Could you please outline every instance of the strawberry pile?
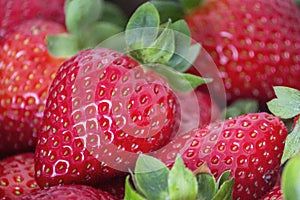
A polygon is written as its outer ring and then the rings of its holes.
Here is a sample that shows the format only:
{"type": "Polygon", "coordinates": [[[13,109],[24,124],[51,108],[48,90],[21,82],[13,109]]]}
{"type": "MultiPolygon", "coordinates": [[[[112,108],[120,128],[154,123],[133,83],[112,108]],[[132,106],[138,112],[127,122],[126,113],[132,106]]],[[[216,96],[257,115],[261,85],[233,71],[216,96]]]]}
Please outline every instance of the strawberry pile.
{"type": "Polygon", "coordinates": [[[299,199],[300,195],[297,188],[299,183],[300,149],[300,11],[293,0],[204,0],[153,0],[140,5],[128,19],[117,5],[105,0],[71,0],[49,1],[23,0],[19,2],[3,0],[0,5],[0,199],[124,199],[129,200],[184,199],[191,200],[214,199],[233,200],[256,199],[299,199]]]}

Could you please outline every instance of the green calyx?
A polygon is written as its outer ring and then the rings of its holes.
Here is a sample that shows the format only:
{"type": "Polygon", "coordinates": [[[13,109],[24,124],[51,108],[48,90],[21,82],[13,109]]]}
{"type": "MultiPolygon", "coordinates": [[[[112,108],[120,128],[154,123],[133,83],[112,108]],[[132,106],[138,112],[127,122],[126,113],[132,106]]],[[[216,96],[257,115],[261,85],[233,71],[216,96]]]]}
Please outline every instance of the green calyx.
{"type": "Polygon", "coordinates": [[[125,31],[125,42],[128,49],[127,50],[128,54],[152,70],[157,72],[172,82],[178,82],[179,84],[170,84],[180,91],[189,91],[204,83],[210,82],[211,80],[191,75],[183,75],[182,73],[189,69],[201,50],[201,47],[198,43],[192,44],[193,43],[190,37],[190,32],[188,27],[184,20],[180,20],[173,22],[170,20],[161,25],[160,16],[156,7],[152,3],[148,2],[139,7],[130,18],[125,31]]]}
{"type": "MultiPolygon", "coordinates": [[[[290,119],[300,114],[300,91],[296,89],[288,87],[282,86],[278,86],[274,87],[274,89],[276,96],[277,97],[273,99],[267,103],[269,110],[275,115],[284,119],[290,119]]],[[[300,150],[300,122],[298,121],[293,128],[293,129],[286,138],[284,152],[281,161],[282,165],[284,163],[291,158],[299,154],[300,150]]]]}
{"type": "Polygon", "coordinates": [[[111,36],[116,34],[122,31],[123,29],[126,18],[122,11],[118,7],[111,3],[101,0],[66,0],[65,5],[65,13],[66,17],[65,21],[68,33],[69,34],[53,35],[49,35],[47,38],[48,49],[50,53],[54,56],[59,57],[70,57],[79,51],[85,49],[94,47],[104,40],[111,36]],[[117,17],[112,17],[112,12],[117,17]]]}
{"type": "Polygon", "coordinates": [[[194,200],[216,199],[214,200],[223,199],[230,199],[232,195],[233,179],[229,181],[229,172],[224,173],[217,182],[216,182],[212,174],[200,174],[194,175],[194,173],[185,167],[182,159],[179,156],[174,165],[170,170],[160,161],[150,156],[148,156],[141,154],[136,163],[135,171],[132,175],[132,179],[128,176],[126,180],[125,191],[125,200],[163,200],[167,199],[176,200],[194,200]]]}

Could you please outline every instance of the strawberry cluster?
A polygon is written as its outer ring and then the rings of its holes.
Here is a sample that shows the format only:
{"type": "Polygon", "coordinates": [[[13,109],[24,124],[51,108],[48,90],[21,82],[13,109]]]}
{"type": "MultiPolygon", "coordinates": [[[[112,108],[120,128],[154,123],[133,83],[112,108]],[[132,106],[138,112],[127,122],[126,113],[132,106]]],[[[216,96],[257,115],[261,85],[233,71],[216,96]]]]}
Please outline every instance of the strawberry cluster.
{"type": "Polygon", "coordinates": [[[191,200],[214,199],[236,200],[253,199],[296,199],[300,196],[297,192],[299,159],[300,109],[300,11],[293,0],[207,0],[176,0],[172,1],[154,0],[141,4],[128,19],[118,5],[105,0],[65,0],[49,1],[29,0],[23,1],[1,0],[0,7],[0,199],[7,199],[124,199],[128,200],[185,199],[191,200]]]}

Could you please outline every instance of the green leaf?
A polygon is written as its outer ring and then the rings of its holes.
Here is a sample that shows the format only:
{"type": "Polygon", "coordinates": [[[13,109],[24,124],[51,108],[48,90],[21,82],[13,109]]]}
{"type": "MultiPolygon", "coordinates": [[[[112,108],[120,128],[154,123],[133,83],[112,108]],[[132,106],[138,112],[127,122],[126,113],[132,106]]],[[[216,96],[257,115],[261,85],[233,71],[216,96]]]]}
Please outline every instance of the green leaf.
{"type": "Polygon", "coordinates": [[[132,187],[129,181],[130,176],[128,176],[126,177],[125,188],[125,193],[124,200],[146,200],[146,199],[136,192],[132,187]]]}
{"type": "Polygon", "coordinates": [[[152,157],[145,155],[141,154],[138,158],[136,163],[135,172],[135,185],[138,191],[145,196],[147,200],[165,200],[168,196],[169,195],[168,188],[168,179],[169,171],[167,167],[160,161],[152,157]]]}
{"type": "Polygon", "coordinates": [[[180,20],[175,22],[169,27],[174,30],[175,40],[175,52],[173,56],[168,63],[168,65],[172,67],[177,71],[183,72],[187,70],[192,64],[198,55],[200,51],[200,46],[199,44],[195,44],[191,46],[190,47],[191,40],[190,35],[190,31],[188,26],[184,20],[180,20]]]}
{"type": "Polygon", "coordinates": [[[223,111],[223,118],[228,119],[228,118],[232,118],[243,114],[250,113],[254,113],[258,111],[259,107],[257,100],[253,99],[241,99],[234,102],[223,111]]]}
{"type": "Polygon", "coordinates": [[[230,181],[230,172],[231,174],[230,170],[228,170],[224,172],[219,178],[217,182],[217,188],[221,188],[219,187],[224,184],[224,182],[228,181],[229,179],[230,181]]]}
{"type": "Polygon", "coordinates": [[[169,190],[169,199],[176,200],[191,200],[196,199],[197,193],[197,180],[192,171],[191,171],[185,166],[181,157],[178,157],[174,165],[170,171],[169,176],[168,182],[169,190]]]}
{"type": "Polygon", "coordinates": [[[213,200],[232,200],[232,195],[234,183],[234,179],[233,179],[226,181],[221,185],[219,190],[218,190],[216,194],[212,199],[213,200]]]}
{"type": "Polygon", "coordinates": [[[178,72],[167,66],[156,64],[158,65],[146,65],[150,70],[154,71],[167,80],[170,85],[170,86],[179,91],[184,92],[191,91],[197,87],[202,84],[208,83],[212,81],[212,79],[202,78],[198,76],[190,74],[178,72]]]}
{"type": "Polygon", "coordinates": [[[79,39],[80,41],[80,48],[82,49],[93,48],[101,42],[110,37],[121,32],[122,30],[122,28],[114,24],[107,22],[99,22],[92,25],[88,28],[80,33],[79,39]]]}
{"type": "Polygon", "coordinates": [[[194,8],[199,7],[204,0],[180,0],[181,3],[185,10],[185,12],[187,12],[193,9],[194,8]]]}
{"type": "Polygon", "coordinates": [[[292,88],[281,86],[277,86],[273,88],[277,97],[278,98],[276,98],[272,100],[267,103],[269,110],[275,115],[285,119],[291,118],[299,114],[300,114],[300,91],[292,88]]]}
{"type": "Polygon", "coordinates": [[[66,19],[66,25],[69,32],[76,35],[77,34],[83,30],[87,29],[88,27],[99,19],[102,13],[103,5],[103,0],[68,0],[65,5],[66,19]]]}
{"type": "Polygon", "coordinates": [[[300,122],[298,121],[295,126],[293,130],[287,137],[285,142],[285,146],[283,154],[281,161],[281,164],[285,163],[287,160],[296,155],[300,152],[300,122]]]}
{"type": "Polygon", "coordinates": [[[76,54],[80,49],[78,45],[78,41],[77,37],[67,34],[62,34],[60,35],[48,35],[46,39],[47,40],[47,44],[48,50],[50,54],[56,57],[63,57],[67,58],[72,56],[76,54]]]}
{"type": "Polygon", "coordinates": [[[160,18],[161,22],[166,22],[170,20],[168,19],[172,19],[172,21],[175,21],[183,18],[184,16],[183,8],[182,7],[180,3],[173,1],[154,0],[150,2],[157,8],[157,9],[160,15],[160,18]]]}
{"type": "Polygon", "coordinates": [[[125,27],[127,22],[127,17],[121,8],[119,7],[114,3],[108,2],[109,1],[104,1],[104,6],[103,13],[100,19],[100,21],[112,23],[113,24],[121,27],[125,27]]]}
{"type": "Polygon", "coordinates": [[[160,21],[158,12],[154,5],[148,2],[147,2],[138,7],[129,20],[126,27],[125,34],[126,42],[128,46],[132,50],[134,50],[146,48],[153,44],[158,34],[160,21]]]}
{"type": "Polygon", "coordinates": [[[143,50],[143,58],[146,59],[142,62],[145,63],[156,63],[165,64],[170,60],[174,53],[175,49],[175,40],[173,31],[167,27],[162,31],[160,35],[150,47],[143,50]]]}
{"type": "Polygon", "coordinates": [[[202,200],[211,200],[214,195],[215,195],[217,191],[217,187],[215,179],[213,175],[212,174],[202,173],[204,174],[199,174],[197,175],[198,189],[197,199],[202,200]]]}
{"type": "Polygon", "coordinates": [[[300,186],[299,188],[300,182],[300,169],[299,171],[300,165],[300,157],[298,156],[297,156],[288,161],[283,171],[282,178],[282,189],[283,195],[285,200],[300,200],[300,186]]]}

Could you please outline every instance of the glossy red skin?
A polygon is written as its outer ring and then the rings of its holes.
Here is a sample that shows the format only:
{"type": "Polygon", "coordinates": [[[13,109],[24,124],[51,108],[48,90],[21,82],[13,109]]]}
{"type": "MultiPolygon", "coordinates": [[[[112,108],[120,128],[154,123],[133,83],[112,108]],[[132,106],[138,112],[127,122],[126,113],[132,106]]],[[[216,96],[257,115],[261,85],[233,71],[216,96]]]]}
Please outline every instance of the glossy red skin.
{"type": "Polygon", "coordinates": [[[211,77],[218,81],[217,77],[222,78],[223,82],[214,82],[209,85],[214,89],[216,94],[222,94],[221,88],[225,88],[226,92],[226,98],[230,102],[240,98],[255,98],[263,103],[275,97],[273,89],[273,86],[282,85],[300,89],[300,12],[295,3],[291,0],[270,0],[266,1],[256,0],[245,0],[241,1],[227,0],[210,0],[201,7],[195,9],[186,15],[185,19],[191,31],[191,37],[202,44],[204,48],[212,57],[219,70],[218,73],[212,74],[207,66],[199,64],[202,59],[200,55],[194,64],[204,77],[211,77]]]}
{"type": "Polygon", "coordinates": [[[21,195],[29,193],[33,191],[40,190],[34,178],[34,153],[23,153],[13,156],[9,157],[0,161],[0,199],[19,199],[21,195]]]}
{"type": "Polygon", "coordinates": [[[62,186],[54,186],[46,189],[35,191],[31,193],[26,195],[22,195],[20,199],[23,200],[31,200],[35,199],[42,200],[56,199],[61,200],[115,200],[115,198],[109,194],[103,191],[94,188],[90,186],[82,185],[64,185],[62,186]]]}
{"type": "Polygon", "coordinates": [[[46,42],[46,35],[51,34],[66,33],[65,28],[61,25],[55,22],[39,20],[31,20],[17,26],[0,41],[0,138],[0,157],[6,156],[20,152],[33,150],[36,142],[37,133],[40,126],[47,97],[49,88],[57,70],[65,59],[61,58],[55,58],[48,53],[46,42]]]}
{"type": "Polygon", "coordinates": [[[138,62],[129,57],[107,49],[92,49],[80,52],[61,66],[51,86],[44,113],[42,129],[38,137],[38,143],[36,149],[36,176],[39,186],[45,187],[61,183],[68,184],[72,182],[92,185],[96,185],[133,167],[135,159],[139,153],[157,150],[168,141],[173,133],[175,125],[176,100],[166,81],[154,73],[149,71],[145,72],[138,62]]]}
{"type": "Polygon", "coordinates": [[[282,193],[281,187],[279,185],[275,186],[273,186],[275,187],[264,196],[260,199],[263,200],[284,200],[284,197],[282,193]]]}
{"type": "Polygon", "coordinates": [[[42,19],[54,21],[59,23],[64,24],[65,15],[64,14],[64,4],[65,0],[22,0],[15,1],[17,0],[0,0],[0,39],[4,35],[7,30],[14,26],[27,20],[36,19],[42,19]]]}
{"type": "Polygon", "coordinates": [[[231,119],[213,123],[201,129],[195,129],[172,140],[165,148],[155,152],[154,156],[161,160],[169,166],[172,166],[177,155],[180,154],[187,167],[192,170],[196,170],[201,164],[205,162],[217,179],[225,170],[231,170],[231,174],[235,179],[233,195],[233,199],[258,199],[271,189],[277,181],[280,169],[280,160],[283,153],[284,143],[287,134],[287,130],[281,119],[266,113],[255,113],[253,114],[247,114],[231,119]]]}

